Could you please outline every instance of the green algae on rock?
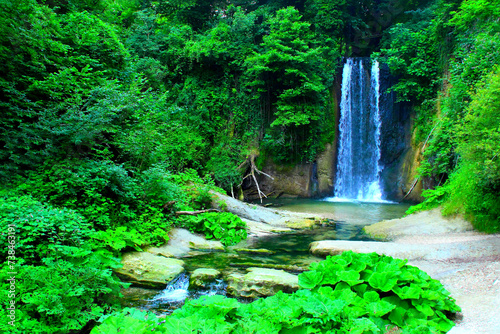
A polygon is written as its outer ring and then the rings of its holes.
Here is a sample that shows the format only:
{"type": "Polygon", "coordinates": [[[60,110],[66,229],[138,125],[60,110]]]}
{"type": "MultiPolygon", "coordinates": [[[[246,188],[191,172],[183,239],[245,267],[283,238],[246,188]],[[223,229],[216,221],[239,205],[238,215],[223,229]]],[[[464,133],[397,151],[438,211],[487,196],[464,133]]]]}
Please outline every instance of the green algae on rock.
{"type": "Polygon", "coordinates": [[[124,255],[121,262],[123,267],[115,270],[115,273],[123,280],[130,282],[134,285],[137,286],[161,289],[165,287],[168,282],[184,271],[184,261],[178,259],[166,258],[162,256],[158,256],[147,252],[132,252],[124,255]]]}

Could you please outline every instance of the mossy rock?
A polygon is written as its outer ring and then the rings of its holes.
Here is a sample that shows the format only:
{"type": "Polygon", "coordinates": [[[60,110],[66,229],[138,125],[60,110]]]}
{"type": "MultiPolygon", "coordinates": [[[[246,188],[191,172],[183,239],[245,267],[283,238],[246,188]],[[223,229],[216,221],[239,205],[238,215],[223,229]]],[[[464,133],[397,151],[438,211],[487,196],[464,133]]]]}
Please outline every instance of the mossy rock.
{"type": "Polygon", "coordinates": [[[265,255],[270,255],[275,254],[275,252],[270,250],[264,249],[257,249],[239,248],[235,248],[234,251],[240,253],[248,254],[265,255]]]}
{"type": "Polygon", "coordinates": [[[166,284],[184,271],[184,261],[178,259],[166,258],[162,256],[155,255],[148,252],[132,252],[130,253],[125,253],[122,259],[123,268],[115,269],[114,271],[122,280],[130,282],[136,286],[159,289],[165,288],[166,284]]]}
{"type": "Polygon", "coordinates": [[[293,229],[311,229],[320,224],[321,222],[320,220],[312,219],[302,219],[304,220],[288,221],[286,222],[286,226],[293,229]]]}
{"type": "Polygon", "coordinates": [[[230,263],[229,265],[233,267],[238,267],[249,268],[253,267],[262,268],[267,268],[271,269],[284,270],[290,272],[303,272],[309,270],[308,265],[306,269],[306,267],[295,265],[276,264],[266,263],[240,262],[242,263],[230,263]]]}
{"type": "Polygon", "coordinates": [[[221,277],[221,272],[215,269],[199,268],[192,272],[190,279],[190,289],[206,288],[208,284],[214,282],[217,278],[221,277]]]}
{"type": "Polygon", "coordinates": [[[298,282],[298,276],[286,272],[282,270],[259,268],[247,268],[248,273],[244,275],[236,273],[229,275],[228,280],[227,294],[234,297],[255,298],[274,295],[279,291],[290,293],[297,291],[299,287],[298,282]]]}

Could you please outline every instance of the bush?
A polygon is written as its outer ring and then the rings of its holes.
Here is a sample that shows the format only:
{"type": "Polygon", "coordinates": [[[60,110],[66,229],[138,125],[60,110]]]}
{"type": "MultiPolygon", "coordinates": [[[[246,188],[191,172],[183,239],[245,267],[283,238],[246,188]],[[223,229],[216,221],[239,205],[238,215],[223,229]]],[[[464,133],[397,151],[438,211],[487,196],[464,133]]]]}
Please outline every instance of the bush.
{"type": "Polygon", "coordinates": [[[196,232],[204,233],[207,239],[211,239],[213,238],[218,239],[226,246],[233,245],[247,238],[246,225],[238,216],[228,212],[219,213],[211,212],[197,215],[198,216],[185,216],[180,219],[183,225],[191,230],[191,231],[196,232]]]}
{"type": "MultiPolygon", "coordinates": [[[[50,254],[52,246],[65,246],[82,247],[84,243],[94,232],[83,216],[72,210],[64,208],[60,209],[55,208],[47,204],[43,204],[29,196],[9,197],[10,194],[4,191],[0,196],[0,227],[5,234],[9,226],[14,226],[16,239],[16,257],[18,260],[18,264],[40,264],[42,259],[50,254]]],[[[0,238],[0,247],[7,250],[8,244],[8,238],[0,238]]],[[[0,260],[2,262],[6,260],[7,253],[2,253],[0,260]]]]}
{"type": "MultiPolygon", "coordinates": [[[[105,304],[110,295],[118,296],[122,287],[129,286],[120,282],[112,273],[112,269],[120,266],[119,260],[111,257],[106,251],[95,252],[77,247],[53,245],[49,247],[51,252],[50,257],[44,258],[42,266],[20,266],[16,275],[15,297],[16,303],[16,328],[9,326],[10,333],[16,334],[27,333],[39,334],[58,333],[67,333],[80,330],[90,322],[96,320],[109,310],[110,306],[105,304]]],[[[12,295],[8,295],[9,284],[8,280],[10,270],[5,265],[0,274],[1,285],[0,300],[0,310],[3,314],[7,314],[6,305],[9,305],[12,295]]]]}
{"type": "Polygon", "coordinates": [[[85,217],[97,228],[108,228],[116,226],[135,218],[134,205],[136,199],[137,181],[130,177],[127,170],[122,166],[109,161],[75,160],[67,160],[63,161],[48,161],[35,172],[29,173],[29,179],[18,188],[31,193],[42,201],[47,201],[55,205],[76,210],[85,217]]]}
{"type": "Polygon", "coordinates": [[[358,254],[351,252],[345,252],[341,255],[329,257],[324,261],[312,265],[312,270],[299,275],[299,284],[301,288],[293,294],[278,293],[274,296],[262,299],[246,304],[221,296],[204,297],[190,301],[162,321],[150,315],[145,319],[143,315],[128,316],[129,311],[101,320],[102,324],[92,330],[91,334],[108,333],[118,331],[126,333],[242,333],[348,333],[369,334],[390,332],[401,333],[447,333],[455,324],[448,318],[460,309],[441,284],[416,267],[408,266],[405,261],[375,254],[358,254]]]}

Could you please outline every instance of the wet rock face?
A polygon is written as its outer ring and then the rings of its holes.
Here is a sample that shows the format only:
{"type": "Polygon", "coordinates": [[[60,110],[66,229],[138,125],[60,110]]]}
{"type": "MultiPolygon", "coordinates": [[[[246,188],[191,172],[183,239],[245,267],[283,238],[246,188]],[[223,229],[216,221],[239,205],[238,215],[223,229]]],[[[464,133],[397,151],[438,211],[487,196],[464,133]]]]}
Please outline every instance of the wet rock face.
{"type": "Polygon", "coordinates": [[[227,294],[236,297],[255,298],[274,295],[279,291],[290,293],[297,291],[299,287],[298,282],[298,276],[286,272],[282,270],[259,268],[247,268],[248,273],[244,275],[236,273],[229,275],[228,280],[227,294]]]}
{"type": "Polygon", "coordinates": [[[412,151],[411,142],[411,117],[412,109],[410,104],[406,102],[395,103],[396,99],[395,93],[384,93],[398,81],[389,74],[389,68],[385,65],[381,65],[380,72],[380,93],[380,105],[382,125],[381,134],[381,165],[383,169],[381,176],[383,191],[387,200],[400,200],[404,195],[401,190],[404,187],[402,183],[407,176],[404,175],[403,164],[408,151],[412,151]]]}
{"type": "Polygon", "coordinates": [[[192,272],[190,277],[190,281],[189,288],[192,289],[202,289],[206,288],[208,284],[213,282],[221,276],[221,272],[215,269],[199,268],[192,272]]]}
{"type": "Polygon", "coordinates": [[[121,262],[123,266],[122,268],[114,270],[118,277],[125,281],[130,282],[134,285],[143,287],[161,289],[165,288],[166,284],[184,271],[184,261],[155,255],[147,252],[132,252],[124,255],[121,262]]]}

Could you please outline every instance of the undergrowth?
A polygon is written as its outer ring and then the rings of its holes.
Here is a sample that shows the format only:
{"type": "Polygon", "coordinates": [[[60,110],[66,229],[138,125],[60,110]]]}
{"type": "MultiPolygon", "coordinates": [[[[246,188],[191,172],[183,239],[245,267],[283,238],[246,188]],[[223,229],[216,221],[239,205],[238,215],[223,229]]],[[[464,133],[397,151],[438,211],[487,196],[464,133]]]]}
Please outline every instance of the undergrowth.
{"type": "Polygon", "coordinates": [[[192,333],[242,333],[281,333],[285,334],[314,333],[409,333],[447,333],[455,325],[450,319],[454,313],[460,311],[454,300],[439,282],[417,268],[407,265],[405,261],[375,254],[357,254],[349,251],[337,256],[328,257],[325,261],[311,264],[311,270],[299,275],[300,290],[292,294],[278,293],[274,296],[257,300],[249,304],[243,304],[234,299],[218,296],[205,297],[187,302],[183,307],[161,320],[151,313],[145,313],[132,309],[126,309],[119,313],[101,318],[102,324],[92,330],[91,334],[118,333],[130,334],[161,333],[177,334],[192,333]]]}

